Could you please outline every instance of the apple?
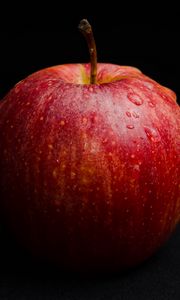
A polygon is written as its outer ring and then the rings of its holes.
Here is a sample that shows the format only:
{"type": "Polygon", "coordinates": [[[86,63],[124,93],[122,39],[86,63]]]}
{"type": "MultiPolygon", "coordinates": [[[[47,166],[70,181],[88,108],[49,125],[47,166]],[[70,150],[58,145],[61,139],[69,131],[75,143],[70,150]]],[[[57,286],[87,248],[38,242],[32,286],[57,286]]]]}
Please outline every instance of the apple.
{"type": "Polygon", "coordinates": [[[87,40],[91,59],[91,64],[70,64],[54,66],[38,71],[20,82],[5,96],[0,105],[0,191],[1,207],[7,223],[18,240],[35,255],[66,269],[81,271],[92,270],[120,270],[137,265],[155,252],[168,238],[180,220],[180,197],[179,188],[180,168],[179,144],[180,130],[180,112],[174,92],[141,73],[137,68],[96,62],[96,51],[91,26],[84,19],[79,25],[87,40]]]}

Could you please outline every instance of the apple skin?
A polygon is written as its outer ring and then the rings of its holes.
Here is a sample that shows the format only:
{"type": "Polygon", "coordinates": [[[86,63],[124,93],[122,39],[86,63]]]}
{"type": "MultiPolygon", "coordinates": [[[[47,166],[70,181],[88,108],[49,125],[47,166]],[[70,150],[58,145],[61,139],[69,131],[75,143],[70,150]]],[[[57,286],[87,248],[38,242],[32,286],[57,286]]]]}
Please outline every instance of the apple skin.
{"type": "Polygon", "coordinates": [[[180,111],[174,93],[143,74],[137,68],[98,63],[97,85],[88,84],[90,64],[73,64],[56,66],[36,72],[17,84],[2,100],[0,108],[0,195],[2,210],[8,224],[18,240],[35,255],[48,260],[64,268],[77,271],[98,270],[119,270],[134,266],[148,258],[164,243],[180,220],[180,195],[179,190],[180,166],[180,111]]]}

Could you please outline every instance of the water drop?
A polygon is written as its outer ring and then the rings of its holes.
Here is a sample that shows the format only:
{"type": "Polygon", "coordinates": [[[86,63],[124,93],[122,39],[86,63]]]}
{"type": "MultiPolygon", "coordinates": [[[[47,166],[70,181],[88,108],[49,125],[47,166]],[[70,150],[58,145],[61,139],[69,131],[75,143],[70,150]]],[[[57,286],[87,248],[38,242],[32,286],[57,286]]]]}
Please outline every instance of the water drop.
{"type": "Polygon", "coordinates": [[[131,113],[128,111],[127,110],[126,115],[129,117],[131,117],[131,113]]]}
{"type": "Polygon", "coordinates": [[[138,106],[142,105],[143,103],[143,99],[140,97],[141,96],[135,93],[131,93],[133,92],[129,93],[128,94],[127,96],[130,101],[134,104],[138,106]]]}
{"type": "Polygon", "coordinates": [[[14,91],[16,94],[19,93],[21,87],[19,86],[19,82],[15,87],[14,91]]]}
{"type": "Polygon", "coordinates": [[[132,114],[134,118],[139,118],[139,115],[135,112],[132,113],[132,114]]]}
{"type": "Polygon", "coordinates": [[[61,120],[60,123],[61,126],[64,126],[65,125],[65,121],[63,120],[61,120]]]}
{"type": "Polygon", "coordinates": [[[88,121],[86,117],[84,117],[82,118],[82,122],[85,126],[86,125],[88,121]]]}
{"type": "Polygon", "coordinates": [[[138,164],[135,164],[134,166],[134,170],[139,172],[140,170],[140,168],[138,164]]]}
{"type": "Polygon", "coordinates": [[[134,127],[134,125],[127,125],[126,127],[129,129],[133,129],[134,127]]]}
{"type": "Polygon", "coordinates": [[[158,138],[157,131],[155,129],[144,126],[144,128],[146,135],[150,141],[154,141],[153,142],[158,140],[158,138]]]}
{"type": "Polygon", "coordinates": [[[153,90],[154,86],[153,83],[147,81],[143,83],[145,87],[149,89],[149,90],[153,90]]]}
{"type": "Polygon", "coordinates": [[[155,103],[151,102],[148,102],[148,105],[151,107],[155,107],[155,103]]]}
{"type": "Polygon", "coordinates": [[[89,99],[89,95],[87,94],[86,94],[83,96],[87,99],[89,99]]]}
{"type": "Polygon", "coordinates": [[[94,90],[92,86],[90,86],[89,89],[90,92],[93,92],[94,90]]]}
{"type": "Polygon", "coordinates": [[[168,95],[162,94],[162,96],[161,94],[162,98],[168,102],[170,102],[169,99],[170,98],[166,96],[168,95]]]}

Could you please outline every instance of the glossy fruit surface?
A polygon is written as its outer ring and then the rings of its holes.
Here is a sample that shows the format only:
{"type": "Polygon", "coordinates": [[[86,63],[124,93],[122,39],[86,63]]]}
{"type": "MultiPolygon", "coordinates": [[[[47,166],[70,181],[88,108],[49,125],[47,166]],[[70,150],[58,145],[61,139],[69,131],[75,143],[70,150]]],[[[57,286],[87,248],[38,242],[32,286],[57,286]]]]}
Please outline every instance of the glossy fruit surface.
{"type": "Polygon", "coordinates": [[[150,256],[168,237],[180,219],[179,164],[180,111],[173,92],[144,75],[137,68],[98,63],[97,84],[88,84],[90,64],[74,64],[56,66],[36,72],[17,84],[7,95],[0,104],[0,196],[4,214],[16,237],[35,254],[46,258],[65,268],[80,270],[110,269],[115,270],[135,265],[150,256]]]}

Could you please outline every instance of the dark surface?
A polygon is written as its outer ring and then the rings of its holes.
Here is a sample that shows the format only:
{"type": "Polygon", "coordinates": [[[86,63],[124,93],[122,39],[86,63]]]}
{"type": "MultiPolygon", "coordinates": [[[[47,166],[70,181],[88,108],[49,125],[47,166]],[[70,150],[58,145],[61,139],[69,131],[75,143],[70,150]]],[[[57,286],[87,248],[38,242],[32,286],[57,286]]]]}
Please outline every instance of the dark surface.
{"type": "Polygon", "coordinates": [[[102,274],[97,276],[97,274],[92,274],[88,276],[77,276],[77,274],[71,274],[64,273],[59,270],[47,265],[42,264],[36,262],[21,249],[17,247],[12,239],[7,240],[7,234],[1,235],[1,243],[2,241],[0,260],[0,300],[25,300],[47,299],[78,300],[106,300],[135,299],[142,300],[146,299],[171,300],[180,300],[180,227],[178,227],[166,244],[154,255],[144,263],[137,267],[122,274],[102,274]]]}
{"type": "MultiPolygon", "coordinates": [[[[89,61],[87,47],[77,28],[80,18],[88,18],[94,28],[94,33],[97,43],[98,61],[135,66],[142,70],[146,74],[164,85],[174,90],[179,98],[180,94],[179,73],[180,62],[179,55],[179,9],[170,3],[164,3],[158,8],[156,2],[140,4],[135,0],[133,7],[129,0],[126,7],[123,1],[117,4],[104,2],[99,9],[88,2],[79,8],[76,0],[73,5],[68,2],[63,4],[63,8],[48,2],[39,8],[27,2],[23,6],[15,1],[6,5],[0,3],[0,98],[2,98],[14,84],[31,73],[43,68],[53,65],[66,63],[85,62],[89,61]]],[[[48,299],[77,300],[124,300],[129,299],[180,300],[180,227],[178,227],[169,240],[154,256],[140,266],[123,274],[114,274],[84,276],[80,278],[76,275],[65,274],[52,267],[37,263],[21,249],[17,245],[5,230],[0,230],[0,300],[44,300],[48,299]]]]}

